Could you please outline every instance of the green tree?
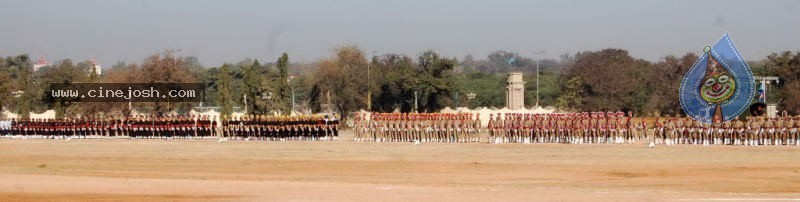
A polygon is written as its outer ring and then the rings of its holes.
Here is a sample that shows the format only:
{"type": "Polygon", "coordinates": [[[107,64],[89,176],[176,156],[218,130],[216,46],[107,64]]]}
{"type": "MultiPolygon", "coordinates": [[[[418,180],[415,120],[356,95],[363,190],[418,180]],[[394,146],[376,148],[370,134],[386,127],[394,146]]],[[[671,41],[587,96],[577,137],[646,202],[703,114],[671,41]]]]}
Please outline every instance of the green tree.
{"type": "Polygon", "coordinates": [[[513,70],[519,70],[515,67],[518,67],[520,63],[516,61],[521,58],[517,53],[500,50],[490,53],[487,57],[487,61],[490,66],[489,70],[493,73],[507,73],[513,70]]]}
{"type": "Polygon", "coordinates": [[[419,108],[416,112],[435,112],[440,110],[449,104],[453,104],[453,96],[456,91],[455,80],[453,74],[453,70],[457,63],[457,59],[449,59],[441,57],[435,51],[429,50],[422,53],[419,58],[417,66],[418,76],[418,82],[415,88],[418,93],[420,100],[419,108]]]}
{"type": "MultiPolygon", "coordinates": [[[[539,106],[553,106],[557,104],[557,100],[561,93],[561,88],[563,84],[560,83],[561,79],[561,74],[551,71],[541,71],[538,79],[540,79],[539,84],[539,106]]],[[[530,106],[536,106],[536,79],[537,79],[535,71],[530,74],[526,74],[524,79],[526,83],[525,84],[525,103],[530,106]]]]}
{"type": "Polygon", "coordinates": [[[409,112],[413,109],[415,85],[418,81],[415,65],[410,57],[396,54],[387,54],[381,57],[373,57],[371,72],[373,80],[372,91],[374,96],[372,98],[372,110],[384,112],[391,112],[398,109],[402,112],[409,112]]]}
{"type": "Polygon", "coordinates": [[[691,67],[698,58],[698,56],[691,53],[689,53],[679,58],[674,56],[667,56],[661,61],[653,65],[653,71],[650,75],[648,81],[653,93],[651,93],[645,106],[645,113],[650,114],[660,114],[677,115],[684,114],[678,98],[680,83],[684,75],[691,67]]]}
{"type": "Polygon", "coordinates": [[[199,81],[203,83],[206,87],[204,94],[203,101],[203,106],[219,106],[219,103],[216,101],[219,100],[218,86],[219,82],[220,68],[214,67],[206,70],[201,73],[199,77],[199,81]]]}
{"type": "Polygon", "coordinates": [[[488,107],[493,107],[502,108],[505,104],[505,94],[503,89],[505,88],[505,77],[500,74],[493,74],[480,71],[476,71],[468,74],[458,75],[457,84],[465,95],[471,93],[475,93],[475,98],[469,101],[469,106],[474,108],[483,106],[488,107]]]}
{"type": "Polygon", "coordinates": [[[233,99],[231,94],[232,90],[233,78],[231,75],[231,69],[229,64],[223,64],[218,74],[218,82],[216,86],[216,90],[218,94],[216,102],[221,108],[220,113],[221,118],[225,120],[230,119],[233,111],[233,99]]]}
{"type": "Polygon", "coordinates": [[[74,65],[71,60],[67,59],[57,62],[45,71],[39,80],[45,85],[41,87],[45,88],[44,93],[40,95],[40,98],[47,107],[49,109],[54,109],[57,118],[64,118],[67,113],[74,114],[83,113],[83,111],[76,110],[72,103],[67,102],[63,100],[52,99],[51,96],[47,96],[51,89],[49,84],[59,83],[60,84],[69,84],[91,81],[93,75],[86,73],[92,69],[85,65],[74,65]]]}
{"type": "Polygon", "coordinates": [[[780,103],[784,109],[793,114],[800,114],[800,52],[793,53],[789,51],[778,53],[773,53],[767,56],[766,63],[765,65],[769,72],[773,72],[780,78],[780,82],[776,85],[779,92],[779,96],[769,99],[772,100],[782,100],[780,103]]]}
{"type": "Polygon", "coordinates": [[[576,76],[569,79],[566,83],[565,88],[562,93],[557,99],[556,106],[561,109],[564,109],[568,111],[575,111],[581,107],[582,103],[582,99],[583,89],[584,85],[581,76],[576,76]]]}
{"type": "Polygon", "coordinates": [[[277,111],[279,111],[283,114],[291,114],[291,95],[292,97],[291,87],[289,84],[289,69],[288,71],[289,62],[288,53],[283,53],[281,57],[277,60],[277,64],[278,76],[276,83],[278,86],[277,98],[280,102],[277,102],[277,111]]]}
{"type": "Polygon", "coordinates": [[[14,79],[12,76],[12,70],[7,66],[5,58],[0,57],[0,81],[5,81],[0,83],[0,98],[0,112],[4,111],[7,108],[5,107],[13,104],[14,97],[10,96],[15,89],[15,84],[14,79]]]}
{"type": "MultiPolygon", "coordinates": [[[[303,72],[301,72],[294,76],[293,76],[290,83],[291,89],[294,93],[295,110],[302,112],[306,112],[310,111],[309,96],[313,86],[314,82],[313,75],[303,72]]],[[[289,104],[291,105],[291,101],[289,104]]]]}
{"type": "Polygon", "coordinates": [[[605,49],[600,51],[593,51],[583,52],[576,54],[574,60],[566,70],[566,78],[572,78],[578,76],[583,80],[582,105],[579,110],[586,111],[617,111],[615,110],[642,112],[642,111],[651,91],[650,86],[649,78],[652,68],[650,63],[641,59],[636,59],[630,56],[627,51],[619,49],[605,49]]]}
{"type": "Polygon", "coordinates": [[[246,88],[246,93],[249,100],[246,107],[249,109],[249,113],[254,114],[265,114],[267,110],[262,99],[261,98],[264,87],[262,86],[265,75],[264,69],[262,65],[256,59],[251,65],[247,65],[243,66],[243,81],[246,88]]]}
{"type": "Polygon", "coordinates": [[[33,78],[33,65],[27,55],[19,55],[19,56],[7,58],[5,60],[6,65],[12,72],[12,76],[16,81],[16,90],[11,92],[21,92],[21,94],[15,94],[15,103],[16,113],[22,118],[29,118],[30,112],[33,111],[34,106],[34,102],[38,96],[36,89],[36,85],[33,78]]]}
{"type": "Polygon", "coordinates": [[[309,107],[312,112],[321,112],[323,103],[322,90],[320,87],[318,83],[314,83],[308,93],[308,103],[309,107]]]}

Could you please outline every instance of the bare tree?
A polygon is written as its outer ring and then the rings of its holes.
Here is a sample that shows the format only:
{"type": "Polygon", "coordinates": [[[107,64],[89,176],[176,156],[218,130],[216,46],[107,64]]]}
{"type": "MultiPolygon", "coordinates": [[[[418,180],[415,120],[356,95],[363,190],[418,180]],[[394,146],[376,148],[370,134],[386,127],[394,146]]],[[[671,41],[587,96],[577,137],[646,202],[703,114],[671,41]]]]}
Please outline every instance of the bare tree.
{"type": "Polygon", "coordinates": [[[357,109],[366,107],[367,99],[367,82],[369,82],[367,73],[368,63],[362,51],[357,46],[345,46],[334,49],[335,56],[318,62],[318,68],[315,76],[322,96],[317,96],[321,103],[324,104],[328,102],[327,94],[330,93],[330,104],[335,106],[335,110],[343,117],[349,112],[357,109]]]}

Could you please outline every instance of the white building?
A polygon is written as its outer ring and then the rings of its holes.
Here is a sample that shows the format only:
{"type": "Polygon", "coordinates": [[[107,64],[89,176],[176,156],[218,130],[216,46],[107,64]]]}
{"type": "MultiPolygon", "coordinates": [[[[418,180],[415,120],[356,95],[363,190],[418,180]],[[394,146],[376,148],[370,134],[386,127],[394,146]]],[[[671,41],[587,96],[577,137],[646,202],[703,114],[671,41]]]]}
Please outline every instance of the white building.
{"type": "Polygon", "coordinates": [[[95,59],[89,59],[90,63],[94,69],[94,71],[95,71],[97,75],[101,75],[101,72],[102,68],[99,64],[98,66],[95,59]]]}
{"type": "Polygon", "coordinates": [[[40,57],[37,62],[33,65],[33,71],[35,72],[39,70],[40,68],[50,66],[50,64],[48,64],[48,62],[45,57],[40,57]]]}
{"type": "MultiPolygon", "coordinates": [[[[33,66],[33,71],[35,72],[42,68],[43,67],[47,67],[52,66],[50,65],[45,57],[40,57],[37,61],[33,66]]],[[[102,67],[103,66],[98,65],[95,59],[89,59],[90,64],[96,73],[97,75],[101,75],[102,67]]]]}

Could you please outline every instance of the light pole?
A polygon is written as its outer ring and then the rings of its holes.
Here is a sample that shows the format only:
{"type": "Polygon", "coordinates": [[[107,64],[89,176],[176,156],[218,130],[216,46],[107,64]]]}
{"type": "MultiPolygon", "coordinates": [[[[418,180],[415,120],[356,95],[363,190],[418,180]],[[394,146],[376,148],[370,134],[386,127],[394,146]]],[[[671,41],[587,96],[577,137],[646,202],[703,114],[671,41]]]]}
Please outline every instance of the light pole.
{"type": "Polygon", "coordinates": [[[287,79],[287,84],[288,82],[291,92],[291,102],[292,102],[290,114],[291,116],[293,112],[294,114],[295,108],[295,96],[294,85],[291,81],[293,80],[294,76],[289,76],[287,79]]]}
{"type": "MultiPolygon", "coordinates": [[[[294,97],[294,83],[290,83],[292,82],[290,81],[289,86],[290,87],[292,88],[292,113],[294,113],[294,104],[295,106],[294,97]]],[[[289,81],[290,80],[293,78],[295,77],[289,77],[289,81]]],[[[291,114],[290,112],[289,114],[291,114]]]]}
{"type": "Polygon", "coordinates": [[[471,108],[471,100],[473,100],[476,96],[476,94],[472,92],[471,92],[467,94],[468,102],[468,108],[471,108]]]}
{"type": "Polygon", "coordinates": [[[414,91],[414,109],[415,113],[416,113],[420,112],[418,110],[418,95],[417,91],[414,91]]]}
{"type": "MultiPolygon", "coordinates": [[[[371,63],[371,58],[366,62],[368,63],[367,68],[367,82],[368,86],[367,93],[367,111],[370,112],[371,112],[371,87],[370,70],[372,62],[371,63]]],[[[378,51],[371,51],[369,55],[373,55],[378,51]]]]}
{"type": "MultiPolygon", "coordinates": [[[[536,59],[536,105],[535,105],[538,109],[539,105],[539,77],[540,71],[539,67],[540,61],[538,57],[536,59]]],[[[542,51],[531,52],[535,55],[541,55],[545,53],[547,51],[543,50],[540,50],[542,51]]]]}
{"type": "Polygon", "coordinates": [[[295,110],[295,100],[294,89],[293,86],[291,90],[292,98],[292,107],[291,111],[292,110],[291,112],[293,113],[295,110]]]}
{"type": "Polygon", "coordinates": [[[454,92],[455,94],[454,98],[455,100],[455,109],[459,109],[457,108],[460,107],[460,95],[458,91],[454,92]]]}
{"type": "Polygon", "coordinates": [[[777,112],[776,107],[777,103],[773,104],[768,104],[767,97],[768,86],[773,83],[777,83],[780,82],[779,77],[773,76],[754,76],[754,78],[755,82],[759,82],[762,88],[763,92],[763,98],[762,95],[757,96],[759,100],[763,100],[763,103],[767,106],[766,111],[766,116],[770,118],[774,118],[777,114],[777,112]]]}
{"type": "MultiPolygon", "coordinates": [[[[182,51],[182,49],[180,48],[176,49],[175,49],[171,51],[172,53],[173,54],[177,56],[178,52],[182,51]]],[[[168,98],[167,101],[167,112],[168,114],[171,110],[170,106],[170,102],[168,98]]],[[[180,60],[180,57],[176,58],[180,60]]],[[[129,104],[130,106],[130,101],[129,104]]],[[[246,108],[245,109],[246,111],[246,108]]]]}
{"type": "Polygon", "coordinates": [[[367,69],[368,69],[367,74],[367,82],[368,86],[367,93],[367,111],[370,112],[371,112],[371,90],[370,70],[371,62],[370,64],[368,60],[368,64],[367,69]]]}
{"type": "Polygon", "coordinates": [[[757,81],[760,80],[760,82],[764,89],[763,88],[764,97],[760,99],[762,99],[765,105],[766,103],[767,105],[767,86],[773,82],[778,83],[779,81],[779,77],[773,76],[755,76],[755,80],[757,81]]]}

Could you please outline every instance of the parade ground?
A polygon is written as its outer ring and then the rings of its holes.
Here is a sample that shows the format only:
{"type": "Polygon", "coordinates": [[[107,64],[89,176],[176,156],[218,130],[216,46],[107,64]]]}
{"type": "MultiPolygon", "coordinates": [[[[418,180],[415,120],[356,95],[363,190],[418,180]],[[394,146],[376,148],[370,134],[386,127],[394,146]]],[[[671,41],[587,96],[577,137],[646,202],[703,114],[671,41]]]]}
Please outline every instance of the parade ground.
{"type": "MultiPolygon", "coordinates": [[[[686,145],[647,147],[646,143],[607,145],[541,144],[431,143],[358,143],[347,140],[310,142],[229,141],[220,143],[216,140],[73,140],[12,139],[2,138],[0,142],[0,198],[4,201],[116,201],[417,201],[695,201],[800,200],[800,146],[767,146],[757,147],[714,145],[710,146],[686,145]]],[[[347,138],[349,131],[345,131],[343,139],[347,138]]]]}

